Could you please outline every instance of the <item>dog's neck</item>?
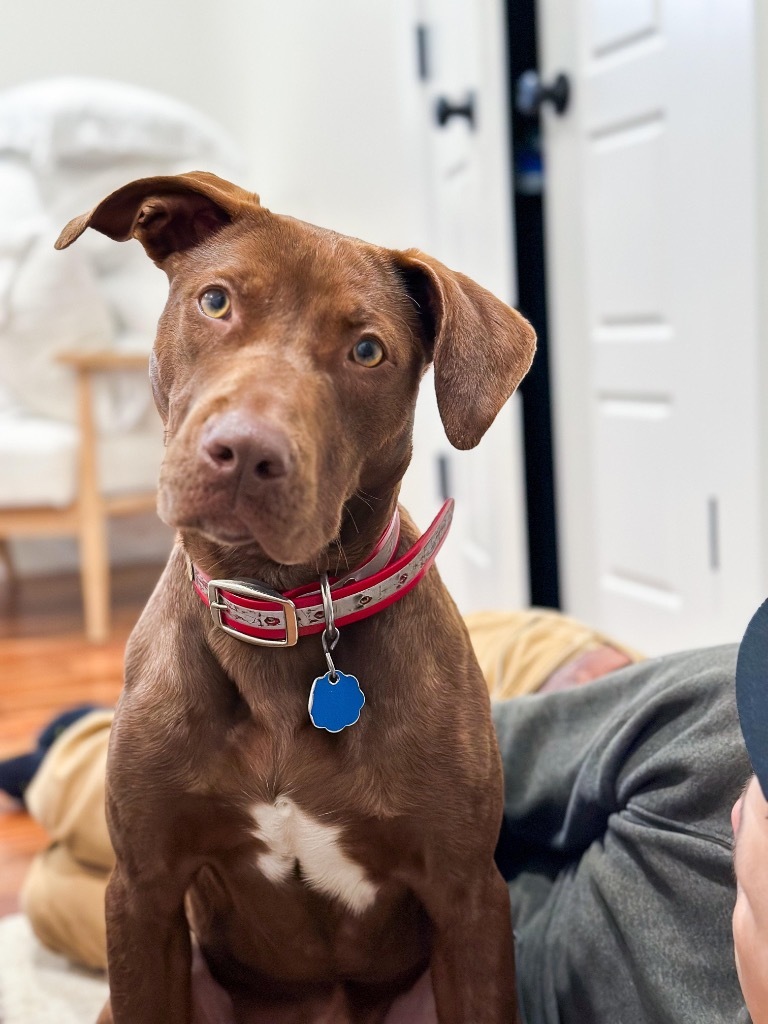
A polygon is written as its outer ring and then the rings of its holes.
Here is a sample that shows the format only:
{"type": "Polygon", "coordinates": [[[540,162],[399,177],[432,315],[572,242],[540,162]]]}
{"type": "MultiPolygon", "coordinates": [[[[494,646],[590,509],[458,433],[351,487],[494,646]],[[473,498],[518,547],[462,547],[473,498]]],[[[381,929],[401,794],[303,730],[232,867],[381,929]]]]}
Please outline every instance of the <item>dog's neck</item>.
{"type": "Polygon", "coordinates": [[[389,524],[397,506],[399,488],[384,494],[355,494],[344,506],[341,525],[338,535],[312,562],[299,565],[288,565],[273,562],[257,543],[233,547],[220,545],[194,531],[181,531],[180,537],[185,552],[192,562],[208,576],[231,579],[256,579],[273,589],[282,592],[314,582],[325,572],[332,576],[339,576],[363,563],[369,556],[389,524]]]}

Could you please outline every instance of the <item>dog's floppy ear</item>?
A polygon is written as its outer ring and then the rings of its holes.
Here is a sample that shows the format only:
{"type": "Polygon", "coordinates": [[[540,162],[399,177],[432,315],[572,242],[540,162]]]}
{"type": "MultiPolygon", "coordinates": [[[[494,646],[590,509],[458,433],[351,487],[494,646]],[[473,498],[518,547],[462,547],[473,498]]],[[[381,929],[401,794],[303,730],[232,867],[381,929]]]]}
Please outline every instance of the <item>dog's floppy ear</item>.
{"type": "Polygon", "coordinates": [[[158,176],[135,180],[112,193],[89,212],[68,222],[54,246],[60,250],[72,244],[89,226],[117,241],[125,241],[134,237],[140,241],[147,253],[158,264],[172,253],[191,248],[201,243],[211,234],[237,218],[244,210],[259,205],[258,196],[210,173],[197,171],[173,176],[158,176]]]}
{"type": "Polygon", "coordinates": [[[438,261],[413,248],[395,255],[396,265],[419,312],[429,357],[433,359],[438,408],[448,439],[456,448],[467,449],[475,447],[530,367],[535,350],[536,335],[530,323],[520,314],[463,274],[449,270],[438,261]]]}

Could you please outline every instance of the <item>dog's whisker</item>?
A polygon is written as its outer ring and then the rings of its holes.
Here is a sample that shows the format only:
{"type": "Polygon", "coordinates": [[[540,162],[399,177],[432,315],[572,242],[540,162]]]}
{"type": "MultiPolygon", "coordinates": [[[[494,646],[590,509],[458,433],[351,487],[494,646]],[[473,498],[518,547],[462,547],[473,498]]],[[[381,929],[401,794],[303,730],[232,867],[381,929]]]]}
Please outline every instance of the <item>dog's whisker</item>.
{"type": "Polygon", "coordinates": [[[362,493],[356,491],[356,496],[361,501],[372,511],[374,511],[374,508],[370,501],[363,497],[362,493]]]}
{"type": "Polygon", "coordinates": [[[347,504],[346,509],[352,521],[356,531],[359,536],[360,531],[356,522],[355,518],[348,505],[347,504]]]}
{"type": "Polygon", "coordinates": [[[360,497],[364,497],[372,501],[380,502],[384,499],[374,495],[366,491],[361,488],[358,488],[355,493],[360,497]]]}
{"type": "Polygon", "coordinates": [[[341,558],[343,558],[346,566],[347,571],[349,571],[350,567],[349,561],[341,543],[338,537],[335,542],[339,552],[339,557],[337,557],[336,568],[335,574],[338,575],[338,571],[340,564],[341,558]]]}

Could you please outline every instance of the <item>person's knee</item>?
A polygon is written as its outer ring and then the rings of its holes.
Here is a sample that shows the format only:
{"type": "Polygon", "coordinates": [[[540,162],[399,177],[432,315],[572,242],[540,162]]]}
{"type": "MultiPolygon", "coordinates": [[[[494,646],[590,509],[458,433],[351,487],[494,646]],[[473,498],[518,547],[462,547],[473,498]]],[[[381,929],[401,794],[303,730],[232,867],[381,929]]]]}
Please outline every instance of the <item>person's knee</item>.
{"type": "Polygon", "coordinates": [[[39,940],[50,950],[66,957],[73,962],[91,969],[106,969],[106,931],[104,911],[104,898],[108,876],[106,872],[90,869],[74,861],[63,846],[53,846],[34,858],[20,894],[21,906],[39,940]]]}

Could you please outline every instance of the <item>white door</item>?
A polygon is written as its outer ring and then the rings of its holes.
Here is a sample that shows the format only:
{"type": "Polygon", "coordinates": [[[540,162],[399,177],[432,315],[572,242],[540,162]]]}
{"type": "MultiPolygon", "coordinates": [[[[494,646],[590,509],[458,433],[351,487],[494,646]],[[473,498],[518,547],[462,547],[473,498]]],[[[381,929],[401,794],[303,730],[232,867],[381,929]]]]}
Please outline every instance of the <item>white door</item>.
{"type": "Polygon", "coordinates": [[[555,397],[557,475],[564,592],[567,610],[650,653],[738,638],[761,598],[758,486],[755,85],[752,0],[539,0],[544,80],[565,71],[573,86],[573,104],[564,117],[545,113],[549,278],[555,397]]]}
{"type": "MultiPolygon", "coordinates": [[[[515,300],[509,147],[509,115],[506,100],[504,9],[502,0],[424,0],[420,5],[423,125],[427,144],[427,184],[429,251],[448,266],[467,274],[509,303],[515,300]],[[463,108],[467,113],[453,113],[439,123],[438,112],[441,106],[463,108]]],[[[423,386],[419,404],[413,465],[404,484],[403,501],[425,528],[445,491],[457,500],[452,534],[439,559],[440,570],[462,611],[493,607],[518,607],[527,602],[528,590],[524,520],[525,508],[519,399],[507,404],[478,448],[469,452],[454,451],[444,437],[429,376],[423,386]]]]}

